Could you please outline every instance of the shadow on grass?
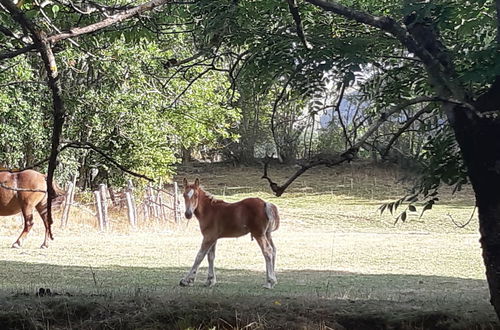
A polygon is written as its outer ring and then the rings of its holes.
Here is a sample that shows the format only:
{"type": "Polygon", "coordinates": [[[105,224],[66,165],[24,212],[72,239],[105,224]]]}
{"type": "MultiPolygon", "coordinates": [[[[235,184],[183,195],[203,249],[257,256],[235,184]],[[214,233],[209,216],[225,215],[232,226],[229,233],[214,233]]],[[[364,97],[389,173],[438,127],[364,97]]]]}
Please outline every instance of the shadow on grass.
{"type": "Polygon", "coordinates": [[[134,329],[138,328],[187,329],[223,328],[316,329],[320,328],[347,329],[500,329],[488,300],[487,284],[482,280],[432,276],[389,274],[372,275],[333,271],[301,270],[284,270],[278,272],[279,283],[274,290],[263,290],[264,272],[233,269],[217,269],[218,283],[212,290],[203,286],[206,269],[200,269],[198,280],[193,287],[179,288],[178,281],[188,270],[183,268],[154,268],[111,266],[104,268],[79,267],[2,261],[0,273],[0,329],[79,328],[134,329]],[[39,296],[35,294],[39,288],[51,288],[51,295],[39,296]]]}

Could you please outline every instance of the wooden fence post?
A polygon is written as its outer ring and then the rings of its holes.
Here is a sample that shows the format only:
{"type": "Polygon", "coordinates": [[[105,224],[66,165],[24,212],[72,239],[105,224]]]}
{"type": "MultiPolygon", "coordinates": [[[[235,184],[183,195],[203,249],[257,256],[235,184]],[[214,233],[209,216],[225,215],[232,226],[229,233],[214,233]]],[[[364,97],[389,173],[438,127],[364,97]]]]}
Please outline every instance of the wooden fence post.
{"type": "Polygon", "coordinates": [[[102,221],[104,230],[108,230],[109,228],[108,210],[107,193],[107,189],[106,184],[100,184],[99,187],[101,200],[102,214],[102,221]]]}
{"type": "Polygon", "coordinates": [[[163,199],[161,195],[161,191],[158,192],[157,201],[159,209],[159,218],[161,222],[166,222],[167,219],[166,218],[165,211],[163,203],[163,199]]]}
{"type": "Polygon", "coordinates": [[[73,182],[69,182],[65,198],[65,200],[62,217],[61,218],[61,228],[66,227],[68,219],[69,211],[72,203],[72,199],[74,187],[73,182]]]}
{"type": "Polygon", "coordinates": [[[131,226],[135,229],[136,227],[137,221],[136,217],[134,204],[133,199],[133,197],[130,191],[126,191],[125,194],[127,203],[128,215],[129,221],[131,226]]]}
{"type": "Polygon", "coordinates": [[[146,200],[147,218],[154,217],[154,213],[153,194],[153,190],[150,182],[147,187],[147,192],[146,190],[147,196],[146,200]]]}
{"type": "Polygon", "coordinates": [[[174,182],[174,189],[173,204],[174,218],[176,225],[179,221],[179,211],[178,192],[178,186],[177,182],[174,182]]]}
{"type": "Polygon", "coordinates": [[[94,193],[96,204],[96,212],[98,223],[100,230],[100,231],[104,231],[104,225],[103,220],[102,207],[101,202],[102,204],[101,195],[101,194],[99,190],[95,190],[94,193]]]}
{"type": "MultiPolygon", "coordinates": [[[[130,213],[130,207],[132,210],[132,214],[134,221],[134,222],[133,226],[136,227],[138,223],[138,215],[137,208],[133,192],[134,192],[134,187],[131,179],[128,180],[127,190],[130,194],[131,201],[130,205],[128,205],[129,211],[130,213]]],[[[128,203],[128,201],[127,199],[127,205],[128,203]]]]}
{"type": "Polygon", "coordinates": [[[157,192],[155,197],[154,191],[153,189],[152,201],[151,201],[153,208],[155,220],[158,221],[159,217],[159,208],[158,201],[160,193],[160,191],[157,192]]]}

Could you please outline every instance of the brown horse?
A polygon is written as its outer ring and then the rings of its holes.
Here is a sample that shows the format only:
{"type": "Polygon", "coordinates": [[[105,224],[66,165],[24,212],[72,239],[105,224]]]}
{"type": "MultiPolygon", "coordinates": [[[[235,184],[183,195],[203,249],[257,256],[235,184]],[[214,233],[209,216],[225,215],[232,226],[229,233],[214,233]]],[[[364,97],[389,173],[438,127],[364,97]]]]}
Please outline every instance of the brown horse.
{"type": "Polygon", "coordinates": [[[271,236],[272,232],[278,229],[280,220],[277,207],[273,203],[266,202],[259,198],[249,198],[233,203],[229,203],[216,199],[200,187],[198,178],[193,185],[188,183],[185,177],[183,181],[184,189],[184,195],[186,209],[185,216],[188,220],[194,214],[198,220],[203,237],[201,247],[190,271],[180,282],[181,287],[193,285],[199,265],[207,254],[209,266],[206,286],[211,287],[217,282],[214,269],[215,249],[218,238],[239,237],[250,233],[259,245],[265,258],[266,268],[266,279],[265,288],[272,288],[277,282],[275,270],[276,249],[271,236]]]}
{"type": "MultiPolygon", "coordinates": [[[[25,170],[20,172],[0,171],[0,216],[10,216],[22,212],[24,219],[24,228],[18,239],[12,245],[13,248],[20,248],[23,241],[33,225],[33,210],[35,207],[44,222],[45,228],[45,239],[40,248],[48,248],[48,238],[53,239],[51,228],[51,222],[49,222],[47,214],[47,184],[45,175],[33,170],[25,170]]],[[[55,206],[61,203],[64,193],[54,182],[53,187],[56,193],[53,204],[55,206]]]]}

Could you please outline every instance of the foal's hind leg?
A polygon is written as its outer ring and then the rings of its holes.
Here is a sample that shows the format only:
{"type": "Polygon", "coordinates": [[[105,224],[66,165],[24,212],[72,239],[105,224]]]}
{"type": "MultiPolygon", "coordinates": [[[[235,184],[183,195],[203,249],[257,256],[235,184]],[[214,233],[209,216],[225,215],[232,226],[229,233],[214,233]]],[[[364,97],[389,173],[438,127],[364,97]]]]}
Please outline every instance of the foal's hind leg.
{"type": "Polygon", "coordinates": [[[276,264],[275,265],[276,259],[276,248],[274,244],[271,236],[271,232],[267,232],[266,235],[266,237],[272,249],[272,272],[276,285],[277,281],[275,272],[275,268],[276,264]]]}
{"type": "Polygon", "coordinates": [[[33,225],[33,211],[31,210],[23,209],[22,212],[24,220],[24,226],[23,230],[17,240],[13,243],[12,248],[20,248],[24,239],[29,232],[33,225]]]}
{"type": "Polygon", "coordinates": [[[51,224],[49,223],[47,211],[47,205],[43,203],[39,203],[36,207],[36,208],[42,219],[45,227],[45,236],[44,241],[40,248],[44,249],[48,247],[48,243],[49,239],[53,239],[51,229],[51,224]]]}
{"type": "Polygon", "coordinates": [[[205,286],[209,287],[213,287],[216,283],[216,278],[214,266],[215,253],[216,245],[216,241],[212,246],[208,252],[207,257],[209,266],[208,267],[208,273],[207,280],[205,284],[205,286]]]}
{"type": "Polygon", "coordinates": [[[273,248],[268,240],[265,235],[260,236],[255,236],[255,239],[259,245],[261,249],[265,259],[266,267],[266,282],[263,287],[270,289],[274,287],[277,282],[273,269],[273,248]]]}

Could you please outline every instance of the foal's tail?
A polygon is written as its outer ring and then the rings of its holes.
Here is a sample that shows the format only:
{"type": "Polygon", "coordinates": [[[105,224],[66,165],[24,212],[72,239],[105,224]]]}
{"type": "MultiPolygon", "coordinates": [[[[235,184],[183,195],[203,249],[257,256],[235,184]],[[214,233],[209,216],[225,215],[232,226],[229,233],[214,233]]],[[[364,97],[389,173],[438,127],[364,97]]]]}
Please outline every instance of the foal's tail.
{"type": "Polygon", "coordinates": [[[280,217],[278,212],[278,208],[274,204],[267,202],[265,202],[265,210],[267,217],[269,221],[268,227],[266,231],[267,232],[269,233],[274,231],[278,229],[280,224],[280,217]]]}

